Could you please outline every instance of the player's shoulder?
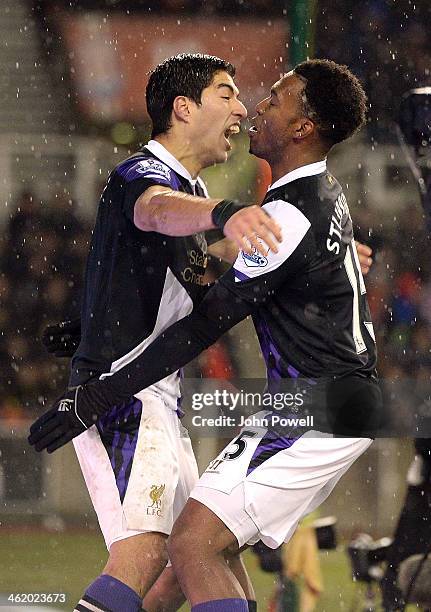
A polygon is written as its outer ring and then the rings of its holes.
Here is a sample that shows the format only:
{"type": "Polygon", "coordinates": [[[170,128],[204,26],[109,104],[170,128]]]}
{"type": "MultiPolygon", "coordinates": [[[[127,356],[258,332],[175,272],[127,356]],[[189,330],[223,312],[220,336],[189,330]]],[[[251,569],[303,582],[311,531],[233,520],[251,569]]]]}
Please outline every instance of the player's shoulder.
{"type": "Polygon", "coordinates": [[[117,174],[127,182],[143,179],[148,179],[168,185],[172,185],[176,188],[179,184],[179,180],[174,170],[165,163],[159,159],[150,152],[144,149],[124,160],[117,166],[115,170],[117,174]]]}
{"type": "Polygon", "coordinates": [[[336,178],[330,172],[326,171],[316,175],[303,177],[269,190],[263,203],[265,210],[270,214],[279,217],[284,217],[288,220],[293,217],[299,217],[303,216],[312,224],[316,223],[317,219],[334,203],[342,192],[342,188],[336,178]]]}

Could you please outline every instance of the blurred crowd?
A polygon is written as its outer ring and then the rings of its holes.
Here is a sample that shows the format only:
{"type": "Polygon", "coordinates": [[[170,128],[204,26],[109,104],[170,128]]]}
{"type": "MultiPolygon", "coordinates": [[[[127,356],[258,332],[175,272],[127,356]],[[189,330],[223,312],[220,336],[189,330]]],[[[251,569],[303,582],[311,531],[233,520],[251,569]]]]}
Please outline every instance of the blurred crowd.
{"type": "Polygon", "coordinates": [[[357,226],[356,237],[373,248],[375,261],[366,281],[367,292],[378,346],[378,370],[381,378],[395,379],[410,378],[429,379],[431,370],[431,241],[426,229],[424,213],[418,200],[407,205],[398,216],[388,219],[383,224],[377,223],[376,213],[365,210],[353,211],[353,218],[357,226]]]}
{"type": "Polygon", "coordinates": [[[18,198],[12,215],[0,241],[0,311],[0,408],[4,417],[16,417],[29,408],[34,409],[47,397],[51,398],[66,384],[68,372],[64,360],[53,360],[45,351],[40,342],[41,333],[47,324],[78,316],[84,263],[88,246],[90,230],[76,215],[73,202],[67,197],[56,197],[47,203],[41,202],[29,191],[25,191],[18,198]]]}
{"type": "Polygon", "coordinates": [[[371,104],[370,128],[374,134],[384,136],[390,122],[397,119],[401,95],[412,88],[431,85],[431,38],[429,34],[429,21],[431,17],[431,3],[427,0],[418,0],[414,2],[407,0],[365,0],[360,3],[350,0],[320,0],[318,4],[316,23],[315,52],[318,57],[325,57],[349,66],[363,81],[371,104]]]}

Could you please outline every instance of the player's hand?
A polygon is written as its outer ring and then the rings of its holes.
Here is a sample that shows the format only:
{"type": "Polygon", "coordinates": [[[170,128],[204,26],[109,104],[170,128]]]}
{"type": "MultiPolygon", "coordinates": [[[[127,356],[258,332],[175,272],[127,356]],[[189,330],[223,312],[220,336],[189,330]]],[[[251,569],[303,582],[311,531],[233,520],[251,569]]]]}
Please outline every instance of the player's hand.
{"type": "Polygon", "coordinates": [[[86,387],[80,386],[67,391],[64,395],[55,401],[54,405],[31,425],[28,440],[29,444],[34,446],[36,451],[40,452],[46,448],[49,454],[67,443],[75,437],[79,435],[95,423],[99,415],[90,408],[91,402],[87,396],[86,387]]]}
{"type": "Polygon", "coordinates": [[[233,241],[240,249],[249,254],[253,254],[253,246],[262,256],[267,256],[269,250],[275,253],[279,252],[277,244],[282,241],[282,233],[279,224],[259,206],[253,205],[241,209],[229,218],[224,226],[224,232],[225,236],[233,241]]]}
{"type": "Polygon", "coordinates": [[[363,275],[367,275],[374,260],[371,258],[372,253],[372,249],[368,246],[359,242],[355,241],[357,251],[362,273],[363,275]]]}
{"type": "Polygon", "coordinates": [[[80,319],[70,321],[70,320],[47,326],[43,332],[41,340],[43,345],[49,353],[53,354],[57,357],[72,357],[79,345],[81,337],[81,326],[80,319]]]}

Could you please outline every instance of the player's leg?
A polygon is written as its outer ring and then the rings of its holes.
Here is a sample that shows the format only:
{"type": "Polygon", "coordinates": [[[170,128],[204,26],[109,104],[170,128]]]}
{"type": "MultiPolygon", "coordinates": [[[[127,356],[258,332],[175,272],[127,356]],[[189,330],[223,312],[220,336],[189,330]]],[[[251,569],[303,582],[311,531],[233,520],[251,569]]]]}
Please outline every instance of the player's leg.
{"type": "Polygon", "coordinates": [[[146,533],[136,535],[113,543],[111,547],[108,561],[100,576],[95,579],[88,587],[75,609],[80,612],[104,610],[108,609],[113,612],[120,611],[125,612],[141,610],[143,595],[150,589],[165,567],[167,559],[165,535],[154,533],[146,533]]]}
{"type": "Polygon", "coordinates": [[[160,397],[144,392],[128,404],[114,410],[74,441],[78,457],[99,521],[110,555],[104,571],[87,589],[76,610],[110,610],[114,612],[133,612],[141,609],[143,598],[162,572],[167,563],[166,538],[173,525],[173,501],[178,480],[178,464],[173,431],[177,417],[165,404],[160,397]]]}
{"type": "Polygon", "coordinates": [[[189,499],[180,516],[175,523],[172,533],[168,541],[168,553],[178,579],[189,602],[193,607],[209,601],[225,601],[220,610],[236,610],[245,612],[248,610],[245,592],[226,561],[225,553],[238,543],[235,536],[226,526],[221,519],[201,503],[193,499],[189,499]]]}
{"type": "MultiPolygon", "coordinates": [[[[174,518],[178,517],[198,479],[197,465],[189,437],[185,429],[179,424],[178,454],[179,478],[174,501],[174,518]]],[[[185,597],[172,567],[168,566],[144,598],[143,607],[147,612],[174,612],[184,603],[185,597]]],[[[256,612],[256,604],[254,590],[246,569],[242,560],[236,539],[233,545],[225,550],[224,557],[228,570],[233,573],[240,584],[247,599],[249,612],[256,612]]]]}
{"type": "Polygon", "coordinates": [[[180,586],[177,578],[173,570],[172,566],[165,568],[160,576],[143,599],[143,609],[147,612],[176,612],[182,605],[186,599],[180,586]]]}
{"type": "Polygon", "coordinates": [[[111,548],[108,562],[102,572],[86,589],[75,609],[78,612],[96,612],[108,610],[112,612],[136,612],[141,610],[143,596],[150,589],[165,567],[167,558],[165,541],[166,537],[155,533],[145,533],[136,535],[113,544],[111,548]]]}
{"type": "Polygon", "coordinates": [[[124,583],[138,593],[141,598],[148,592],[164,569],[167,562],[166,535],[158,533],[143,533],[113,543],[109,552],[109,559],[103,570],[101,575],[109,575],[124,583]]]}
{"type": "Polygon", "coordinates": [[[227,549],[224,554],[227,565],[239,582],[244,592],[248,605],[249,612],[256,612],[257,608],[256,597],[253,585],[244,563],[240,550],[236,542],[235,542],[234,546],[227,549]]]}
{"type": "MultiPolygon", "coordinates": [[[[172,446],[176,448],[176,453],[178,476],[172,507],[173,522],[177,519],[198,479],[198,469],[195,456],[187,430],[183,427],[180,420],[176,419],[171,430],[172,435],[171,440],[172,446]]],[[[169,563],[144,599],[143,606],[147,612],[174,612],[184,603],[185,597],[171,566],[169,563]]]]}
{"type": "MultiPolygon", "coordinates": [[[[164,571],[144,598],[143,607],[147,612],[174,612],[184,603],[185,597],[174,572],[170,565],[164,571]]],[[[198,479],[197,465],[187,432],[181,428],[178,452],[180,475],[174,501],[174,514],[175,518],[180,513],[186,502],[191,491],[198,479]]],[[[241,586],[247,599],[249,612],[256,612],[256,604],[254,591],[235,540],[234,546],[227,549],[224,553],[224,557],[228,570],[234,574],[241,586]]]]}
{"type": "MultiPolygon", "coordinates": [[[[142,606],[146,612],[175,612],[185,603],[186,599],[175,574],[172,567],[165,568],[160,576],[144,598],[142,606]]],[[[236,577],[242,587],[247,598],[248,612],[257,612],[257,605],[254,590],[241,556],[238,551],[235,553],[230,551],[225,554],[225,559],[228,567],[236,577]]]]}
{"type": "MultiPolygon", "coordinates": [[[[195,486],[198,480],[197,466],[191,444],[186,431],[181,426],[181,435],[179,440],[178,451],[180,474],[174,502],[174,514],[177,521],[180,516],[192,490],[195,486]]],[[[235,536],[232,540],[232,546],[224,548],[224,552],[217,557],[217,564],[220,564],[222,572],[226,572],[229,577],[228,582],[239,583],[239,587],[248,599],[254,600],[254,593],[245,568],[239,555],[239,550],[235,536]]],[[[191,526],[191,532],[196,534],[199,527],[199,518],[192,519],[191,526]]],[[[186,542],[183,552],[189,553],[189,542],[186,542]]]]}
{"type": "Polygon", "coordinates": [[[200,612],[216,609],[227,610],[247,610],[244,591],[221,561],[224,551],[237,540],[239,546],[260,539],[269,546],[276,547],[291,537],[300,519],[319,505],[329,494],[341,476],[372,441],[365,439],[305,438],[295,439],[279,438],[276,445],[272,435],[260,437],[247,430],[247,437],[243,432],[220,456],[223,462],[213,462],[216,468],[210,467],[200,480],[178,521],[168,542],[168,551],[178,578],[190,603],[200,612]],[[191,553],[184,555],[184,547],[191,553]]]}

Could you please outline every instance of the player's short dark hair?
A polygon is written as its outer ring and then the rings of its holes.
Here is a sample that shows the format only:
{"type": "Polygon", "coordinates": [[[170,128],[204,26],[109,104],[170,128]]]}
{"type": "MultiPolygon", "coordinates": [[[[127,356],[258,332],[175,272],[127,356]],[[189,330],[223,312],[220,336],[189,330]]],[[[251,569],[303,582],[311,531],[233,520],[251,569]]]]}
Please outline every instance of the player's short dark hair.
{"type": "Polygon", "coordinates": [[[305,86],[301,96],[304,114],[314,121],[321,137],[324,142],[331,146],[344,140],[354,134],[366,121],[367,97],[359,80],[347,67],[325,59],[306,60],[294,67],[294,73],[305,79],[305,86]]]}
{"type": "Polygon", "coordinates": [[[232,64],[215,56],[195,53],[197,54],[180,54],[169,58],[160,63],[152,72],[146,90],[146,99],[148,113],[152,121],[152,137],[168,131],[171,126],[171,115],[174,101],[177,96],[185,96],[200,104],[202,91],[209,86],[215,74],[220,71],[225,71],[233,78],[236,70],[232,64]]]}

